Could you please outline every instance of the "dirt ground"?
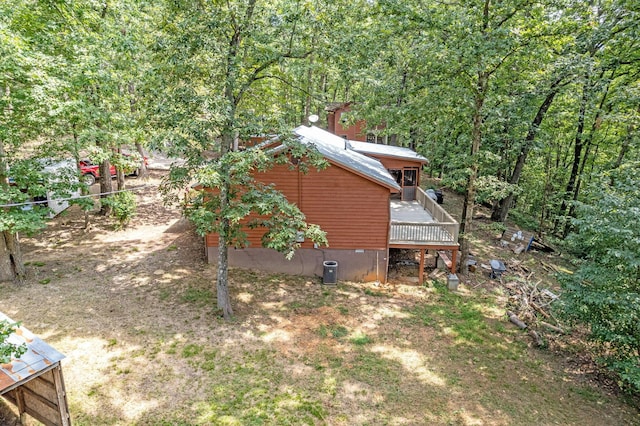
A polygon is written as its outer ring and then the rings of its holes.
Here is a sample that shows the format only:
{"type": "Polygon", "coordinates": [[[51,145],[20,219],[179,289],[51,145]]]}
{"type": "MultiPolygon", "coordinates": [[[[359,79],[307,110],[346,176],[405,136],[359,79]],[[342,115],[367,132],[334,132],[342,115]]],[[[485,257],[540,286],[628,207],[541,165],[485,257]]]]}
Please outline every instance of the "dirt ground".
{"type": "MultiPolygon", "coordinates": [[[[279,420],[283,410],[292,410],[293,402],[279,402],[259,424],[527,424],[527,412],[520,412],[518,395],[493,394],[491,379],[479,369],[468,369],[482,360],[461,361],[462,367],[450,365],[455,356],[442,342],[451,342],[451,329],[426,327],[408,317],[434,294],[432,289],[414,284],[410,266],[386,285],[348,283],[331,290],[321,287],[318,279],[260,274],[256,271],[232,271],[231,283],[235,320],[227,324],[215,315],[213,294],[215,270],[205,263],[203,242],[177,209],[164,206],[156,188],[163,173],[155,172],[148,181],[128,180],[130,187],[138,187],[138,213],[129,227],[118,232],[104,218],[91,214],[89,229],[84,228],[84,215],[74,208],[52,220],[40,234],[21,240],[29,276],[23,284],[0,283],[0,309],[66,355],[63,368],[73,424],[244,424],[233,420],[234,410],[228,396],[247,398],[251,391],[241,390],[242,382],[293,398],[314,416],[279,420]],[[203,404],[224,389],[228,408],[203,408],[203,404]],[[396,380],[388,386],[403,391],[376,389],[376,376],[386,374],[396,380]],[[356,347],[338,339],[343,331],[363,337],[356,347]],[[246,370],[255,367],[258,376],[273,375],[272,381],[281,385],[266,384],[246,370]],[[511,401],[512,411],[502,408],[488,413],[488,408],[511,401]],[[340,369],[357,373],[353,378],[341,380],[340,369]],[[377,343],[366,353],[360,348],[368,339],[377,343]],[[363,370],[363,360],[372,362],[373,373],[363,370]],[[470,383],[480,383],[478,391],[467,388],[470,383]],[[381,361],[392,362],[399,374],[381,361]],[[317,389],[319,403],[310,401],[317,389]]],[[[637,411],[606,392],[584,390],[570,364],[562,360],[524,381],[539,388],[562,386],[553,392],[568,392],[567,404],[585,395],[594,402],[565,414],[560,407],[541,417],[541,424],[631,424],[639,420],[637,411]]],[[[0,424],[18,424],[6,406],[0,410],[0,424]]],[[[497,323],[502,313],[489,313],[490,321],[497,323]]],[[[479,277],[469,287],[488,283],[479,277]]],[[[543,406],[550,395],[541,394],[539,403],[543,406]]],[[[557,359],[547,353],[544,364],[557,359]]],[[[260,406],[260,398],[249,404],[260,406]]]]}
{"type": "MultiPolygon", "coordinates": [[[[29,278],[21,285],[2,283],[0,309],[64,353],[67,357],[63,371],[70,393],[85,393],[100,385],[104,371],[112,370],[114,356],[121,351],[108,348],[117,346],[120,340],[137,339],[139,348],[145,347],[145,334],[180,330],[189,312],[176,305],[169,316],[166,304],[160,303],[166,292],[178,291],[190,281],[201,279],[210,283],[214,273],[205,263],[203,243],[177,209],[165,206],[156,189],[163,172],[152,172],[149,181],[128,180],[129,187],[134,188],[138,196],[137,213],[130,226],[120,231],[114,231],[114,224],[94,212],[90,214],[90,226],[85,229],[85,216],[79,209],[72,207],[51,221],[45,230],[32,237],[23,237],[21,243],[29,278]],[[167,288],[165,284],[179,280],[177,287],[167,288]]],[[[123,388],[116,403],[132,416],[146,407],[138,400],[130,398],[129,389],[123,388]]],[[[155,368],[133,362],[129,368],[155,368]]]]}

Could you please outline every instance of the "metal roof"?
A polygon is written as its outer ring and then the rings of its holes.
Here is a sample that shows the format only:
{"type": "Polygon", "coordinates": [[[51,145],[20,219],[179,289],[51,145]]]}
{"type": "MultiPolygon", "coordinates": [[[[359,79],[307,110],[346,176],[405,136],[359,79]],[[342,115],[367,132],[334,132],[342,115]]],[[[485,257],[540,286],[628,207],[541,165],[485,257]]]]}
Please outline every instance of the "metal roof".
{"type": "MultiPolygon", "coordinates": [[[[25,344],[28,350],[18,359],[13,358],[9,364],[0,364],[0,395],[5,393],[17,387],[46,370],[52,367],[65,356],[39,338],[34,335],[24,327],[20,326],[8,337],[7,341],[16,345],[25,344]]],[[[8,320],[11,324],[15,322],[0,311],[0,320],[8,320]]]]}
{"type": "Polygon", "coordinates": [[[352,149],[358,152],[375,155],[380,155],[388,157],[398,158],[416,161],[423,163],[427,163],[429,161],[425,157],[408,148],[403,147],[355,141],[349,141],[352,149]]]}
{"type": "Polygon", "coordinates": [[[326,111],[333,112],[343,107],[349,106],[352,102],[330,102],[325,108],[326,111]]]}
{"type": "Polygon", "coordinates": [[[305,126],[298,126],[293,132],[298,138],[299,142],[308,145],[314,145],[325,158],[355,172],[365,176],[382,185],[397,190],[402,190],[380,161],[362,154],[350,148],[351,142],[324,130],[314,126],[309,127],[305,126]]]}

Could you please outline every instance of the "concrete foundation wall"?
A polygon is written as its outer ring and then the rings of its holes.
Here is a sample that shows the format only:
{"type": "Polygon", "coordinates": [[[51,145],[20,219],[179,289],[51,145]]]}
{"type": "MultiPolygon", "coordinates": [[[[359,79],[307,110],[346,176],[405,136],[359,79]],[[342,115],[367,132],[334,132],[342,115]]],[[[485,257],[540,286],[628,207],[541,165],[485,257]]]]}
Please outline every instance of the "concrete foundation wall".
{"type": "MultiPolygon", "coordinates": [[[[287,260],[282,254],[272,249],[260,248],[235,249],[229,247],[229,266],[278,273],[297,275],[323,277],[323,261],[338,261],[337,280],[361,282],[374,281],[386,282],[387,275],[388,253],[386,249],[376,250],[342,250],[320,249],[298,249],[295,255],[291,260],[287,260]]],[[[207,261],[212,264],[217,264],[218,247],[207,247],[207,261]]]]}

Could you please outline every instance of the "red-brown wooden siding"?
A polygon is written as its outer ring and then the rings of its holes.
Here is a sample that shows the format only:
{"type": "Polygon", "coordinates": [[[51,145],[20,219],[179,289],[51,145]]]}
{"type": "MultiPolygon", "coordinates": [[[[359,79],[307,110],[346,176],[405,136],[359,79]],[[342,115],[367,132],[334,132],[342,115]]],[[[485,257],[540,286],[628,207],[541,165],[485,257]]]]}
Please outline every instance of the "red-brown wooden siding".
{"type": "MultiPolygon", "coordinates": [[[[384,168],[388,170],[395,169],[401,170],[405,168],[418,168],[419,171],[424,163],[418,161],[414,161],[407,159],[403,159],[387,157],[382,155],[372,154],[368,153],[364,155],[374,158],[380,161],[384,167],[384,168]]],[[[419,187],[420,183],[420,173],[417,173],[417,181],[416,183],[419,187]]]]}
{"type": "Polygon", "coordinates": [[[424,164],[419,161],[413,161],[406,159],[402,159],[386,157],[379,155],[371,154],[367,153],[366,155],[370,157],[378,159],[383,165],[387,170],[392,169],[401,169],[405,167],[416,167],[420,168],[424,164]]]}
{"type": "MultiPolygon", "coordinates": [[[[385,249],[388,244],[388,235],[390,215],[389,208],[389,189],[336,165],[332,165],[323,171],[310,170],[307,174],[303,174],[284,165],[277,165],[272,169],[257,176],[262,182],[275,184],[277,189],[283,193],[289,201],[296,204],[305,213],[307,222],[317,224],[326,232],[330,249],[385,249]]],[[[261,239],[265,229],[245,229],[251,247],[261,247],[261,239]]],[[[207,247],[217,246],[218,241],[217,235],[209,234],[206,239],[207,247]]],[[[313,248],[313,243],[307,241],[302,244],[302,248],[313,248]]]]}
{"type": "Polygon", "coordinates": [[[366,127],[366,123],[364,120],[360,120],[353,124],[347,127],[342,126],[342,114],[350,112],[351,108],[347,103],[346,105],[328,112],[327,118],[328,126],[328,131],[340,137],[345,137],[350,140],[361,141],[366,141],[366,134],[364,131],[366,127]]]}

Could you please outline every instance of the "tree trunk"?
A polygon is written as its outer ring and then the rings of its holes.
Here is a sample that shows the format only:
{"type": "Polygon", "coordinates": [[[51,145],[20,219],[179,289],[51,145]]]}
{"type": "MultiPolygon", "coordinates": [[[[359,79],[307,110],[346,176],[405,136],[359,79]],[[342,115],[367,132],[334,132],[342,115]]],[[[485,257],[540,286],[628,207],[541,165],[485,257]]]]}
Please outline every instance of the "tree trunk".
{"type": "MultiPolygon", "coordinates": [[[[568,217],[564,224],[564,229],[561,236],[566,237],[572,228],[570,218],[575,217],[575,201],[577,201],[579,196],[583,172],[589,156],[594,136],[600,126],[601,120],[610,88],[610,82],[606,86],[599,103],[596,115],[593,121],[590,131],[586,136],[582,135],[582,147],[584,151],[582,158],[574,156],[574,162],[572,170],[572,176],[574,180],[571,199],[574,203],[569,206],[568,217]],[[576,160],[578,163],[577,173],[573,177],[573,172],[576,168],[576,160]]],[[[610,80],[612,81],[616,70],[613,70],[610,80]]],[[[599,76],[602,80],[604,72],[599,76]]],[[[584,125],[584,116],[583,118],[583,127],[584,125]]]]}
{"type": "MultiPolygon", "coordinates": [[[[529,152],[532,146],[540,126],[555,97],[559,91],[561,79],[557,79],[551,87],[551,91],[540,106],[536,115],[533,120],[526,136],[520,153],[518,156],[514,169],[508,182],[512,185],[517,185],[521,176],[529,152]]],[[[492,211],[491,219],[494,221],[504,222],[513,203],[514,194],[510,193],[505,199],[499,201],[492,211]]]]}
{"type": "MultiPolygon", "coordinates": [[[[306,82],[306,91],[304,101],[304,110],[302,120],[302,125],[309,125],[309,117],[311,114],[311,99],[313,88],[312,89],[313,78],[314,56],[312,53],[309,57],[309,66],[307,71],[306,82]]],[[[312,39],[312,45],[316,44],[314,35],[312,39]]]]}
{"type": "MultiPolygon", "coordinates": [[[[220,224],[218,232],[218,267],[216,281],[217,306],[226,321],[232,318],[233,312],[230,301],[228,283],[228,245],[230,241],[230,221],[225,215],[229,205],[229,176],[230,170],[226,168],[220,168],[222,182],[219,189],[219,210],[222,214],[219,218],[220,224]]],[[[236,59],[242,36],[241,28],[235,26],[235,31],[230,41],[229,50],[227,54],[227,63],[224,96],[228,106],[224,123],[221,130],[221,142],[219,147],[220,161],[224,159],[226,154],[235,147],[235,142],[237,132],[234,127],[236,110],[239,100],[235,94],[237,79],[236,59]]],[[[255,4],[255,0],[249,2],[246,18],[251,19],[255,4]]]]}
{"type": "MultiPolygon", "coordinates": [[[[473,116],[472,139],[470,157],[471,161],[470,168],[461,216],[459,237],[460,247],[460,258],[458,271],[466,276],[468,272],[467,258],[468,260],[470,249],[470,244],[469,235],[472,228],[473,213],[475,205],[476,187],[476,182],[479,166],[479,153],[482,139],[483,109],[484,102],[488,91],[489,83],[489,79],[493,71],[483,70],[482,58],[478,58],[478,67],[477,78],[475,86],[473,116]]],[[[485,0],[483,10],[483,23],[481,32],[483,36],[489,31],[490,13],[490,0],[485,0]]]]}
{"type": "Polygon", "coordinates": [[[558,212],[558,217],[559,221],[556,222],[556,227],[555,232],[558,232],[558,226],[560,223],[564,224],[564,220],[561,218],[567,210],[569,201],[574,191],[582,157],[582,151],[584,147],[584,130],[586,110],[589,98],[589,91],[590,79],[587,74],[583,87],[583,91],[579,111],[578,121],[574,143],[574,152],[572,166],[568,182],[564,194],[561,206],[558,212]]]}
{"type": "Polygon", "coordinates": [[[482,110],[488,86],[489,73],[485,72],[478,72],[477,91],[475,97],[473,121],[470,174],[468,178],[466,190],[461,217],[459,240],[460,240],[460,253],[459,272],[465,275],[468,275],[468,269],[467,260],[470,250],[469,233],[471,229],[476,193],[476,181],[479,165],[479,154],[482,136],[482,110]]]}
{"type": "Polygon", "coordinates": [[[117,184],[117,190],[121,190],[125,189],[126,184],[125,177],[123,170],[118,168],[117,171],[117,180],[116,178],[117,184]]]}
{"type": "MultiPolygon", "coordinates": [[[[116,170],[116,180],[117,184],[116,188],[117,190],[121,190],[125,189],[125,175],[123,170],[121,167],[117,167],[116,170]]],[[[117,148],[117,151],[118,155],[122,156],[122,152],[121,148],[117,148]]]]}
{"type": "MultiPolygon", "coordinates": [[[[145,160],[144,161],[145,155],[144,150],[140,142],[136,141],[135,143],[136,149],[139,154],[141,158],[140,165],[138,169],[138,177],[144,179],[148,178],[148,171],[145,160]]],[[[128,85],[128,91],[130,95],[130,110],[133,115],[137,112],[137,100],[136,87],[134,83],[131,81],[128,85]]]]}
{"type": "MultiPolygon", "coordinates": [[[[0,282],[9,281],[22,280],[25,275],[25,271],[24,264],[20,247],[18,235],[7,229],[0,232],[0,282]]],[[[5,159],[6,157],[3,140],[0,140],[0,190],[5,191],[5,187],[9,185],[6,174],[7,167],[5,159]]]]}
{"type": "Polygon", "coordinates": [[[136,142],[135,144],[137,152],[138,152],[141,158],[141,161],[138,170],[138,178],[143,179],[147,179],[149,174],[145,159],[145,153],[143,148],[140,142],[136,142]]]}
{"type": "MultiPolygon", "coordinates": [[[[221,227],[219,235],[218,258],[218,267],[216,284],[217,296],[217,307],[222,313],[225,320],[229,320],[233,316],[233,312],[230,300],[228,284],[228,236],[230,229],[230,224],[228,218],[221,218],[221,227]]],[[[225,182],[221,187],[219,196],[221,212],[225,210],[228,204],[228,183],[225,182]]]]}
{"type": "MultiPolygon", "coordinates": [[[[575,217],[576,208],[575,203],[578,199],[585,167],[590,156],[591,148],[593,144],[594,136],[600,127],[603,115],[606,116],[611,112],[612,104],[606,104],[610,87],[615,75],[615,69],[614,69],[602,95],[599,103],[597,112],[592,124],[591,129],[585,144],[586,147],[584,156],[580,165],[577,182],[575,186],[572,199],[575,202],[570,206],[568,214],[569,218],[575,217]]],[[[572,229],[571,222],[566,220],[563,235],[565,238],[572,229]]],[[[597,154],[598,146],[596,144],[596,153],[594,156],[597,154]]],[[[601,80],[605,72],[600,77],[601,80]]]]}
{"type": "Polygon", "coordinates": [[[0,282],[20,280],[24,279],[25,275],[25,269],[19,242],[18,235],[8,231],[0,232],[0,282]]]}
{"type": "Polygon", "coordinates": [[[541,204],[540,208],[539,229],[539,235],[542,236],[545,231],[545,222],[547,214],[548,208],[547,203],[549,195],[554,190],[550,182],[551,172],[551,153],[550,151],[546,154],[545,163],[545,181],[541,204]]]}
{"type": "MultiPolygon", "coordinates": [[[[398,110],[401,107],[405,101],[405,95],[407,83],[407,77],[408,73],[405,69],[402,74],[400,91],[398,92],[400,93],[396,100],[396,106],[398,110]]],[[[394,133],[389,136],[388,145],[395,146],[400,145],[400,139],[398,133],[394,133]]]]}
{"type": "MultiPolygon", "coordinates": [[[[229,219],[223,215],[229,207],[229,194],[230,190],[228,177],[230,172],[229,168],[222,168],[219,172],[223,175],[219,194],[220,212],[224,212],[219,219],[220,223],[218,250],[218,268],[216,281],[217,307],[221,312],[225,320],[229,320],[233,315],[233,311],[230,300],[228,284],[228,246],[230,242],[230,233],[231,225],[229,219]]],[[[229,151],[233,149],[236,132],[233,129],[233,122],[235,115],[235,105],[232,103],[227,120],[223,129],[220,148],[220,158],[222,159],[229,151]]],[[[227,99],[234,99],[230,95],[227,99]]]]}
{"type": "MultiPolygon", "coordinates": [[[[104,194],[99,197],[103,199],[109,196],[113,192],[113,188],[111,175],[110,170],[110,162],[106,160],[101,163],[99,168],[100,180],[100,194],[104,194]]],[[[102,203],[101,206],[100,214],[107,216],[111,215],[112,211],[112,208],[104,203],[102,203]]]]}

